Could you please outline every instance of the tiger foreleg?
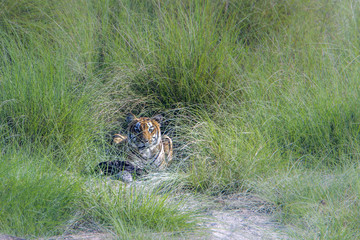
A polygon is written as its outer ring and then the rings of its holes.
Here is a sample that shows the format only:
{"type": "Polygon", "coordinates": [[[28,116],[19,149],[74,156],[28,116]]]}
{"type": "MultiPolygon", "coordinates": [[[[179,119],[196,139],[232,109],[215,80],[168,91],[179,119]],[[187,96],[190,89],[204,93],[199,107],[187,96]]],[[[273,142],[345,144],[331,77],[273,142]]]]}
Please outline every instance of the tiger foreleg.
{"type": "Polygon", "coordinates": [[[172,161],[173,155],[173,147],[172,140],[169,136],[165,135],[162,136],[162,141],[164,149],[166,165],[169,167],[172,161]]]}

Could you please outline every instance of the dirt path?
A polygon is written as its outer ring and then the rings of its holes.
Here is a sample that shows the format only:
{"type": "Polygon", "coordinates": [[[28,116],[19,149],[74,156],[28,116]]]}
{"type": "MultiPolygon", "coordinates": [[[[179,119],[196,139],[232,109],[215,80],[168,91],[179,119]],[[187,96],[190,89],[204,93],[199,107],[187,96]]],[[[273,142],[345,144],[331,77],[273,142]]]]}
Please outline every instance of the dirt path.
{"type": "MultiPolygon", "coordinates": [[[[156,234],[148,238],[159,239],[195,239],[200,240],[204,239],[209,240],[253,240],[290,239],[286,234],[287,229],[279,224],[272,220],[272,216],[273,206],[253,196],[242,194],[234,194],[232,195],[199,202],[195,200],[190,201],[188,204],[193,206],[204,205],[204,221],[200,224],[205,230],[198,231],[197,233],[178,237],[160,236],[156,234]]],[[[104,233],[78,233],[80,234],[57,237],[51,239],[62,240],[96,240],[115,239],[112,235],[104,233]]]]}
{"type": "Polygon", "coordinates": [[[209,216],[209,220],[203,224],[209,229],[208,231],[209,235],[205,239],[215,240],[216,239],[231,240],[280,239],[289,239],[285,233],[286,232],[286,228],[272,220],[271,213],[273,211],[273,207],[265,202],[255,197],[243,194],[236,194],[216,199],[217,206],[213,207],[213,209],[209,209],[206,214],[209,216]]]}
{"type": "MultiPolygon", "coordinates": [[[[185,205],[185,208],[196,209],[200,208],[204,217],[200,227],[202,229],[194,233],[183,236],[167,236],[155,234],[148,239],[191,239],[226,240],[232,240],[281,239],[290,239],[286,234],[287,229],[274,221],[272,218],[273,206],[258,198],[247,194],[240,193],[221,197],[211,198],[204,200],[199,200],[197,196],[190,195],[189,200],[185,205]]],[[[59,236],[48,238],[54,240],[96,240],[117,239],[109,233],[101,233],[94,231],[90,232],[82,232],[70,235],[59,236]]],[[[0,234],[0,240],[19,239],[9,236],[0,234]]]]}
{"type": "MultiPolygon", "coordinates": [[[[220,197],[208,200],[189,200],[188,205],[192,207],[202,205],[204,217],[203,222],[199,225],[203,229],[193,234],[189,234],[181,237],[175,236],[164,236],[155,234],[148,239],[193,239],[198,240],[202,239],[209,240],[241,240],[288,239],[290,238],[286,235],[287,229],[279,224],[272,220],[272,216],[273,206],[253,196],[244,194],[235,194],[228,196],[220,197]]],[[[54,240],[97,240],[114,239],[113,236],[107,233],[88,233],[84,232],[74,235],[70,235],[50,238],[54,240]]]]}

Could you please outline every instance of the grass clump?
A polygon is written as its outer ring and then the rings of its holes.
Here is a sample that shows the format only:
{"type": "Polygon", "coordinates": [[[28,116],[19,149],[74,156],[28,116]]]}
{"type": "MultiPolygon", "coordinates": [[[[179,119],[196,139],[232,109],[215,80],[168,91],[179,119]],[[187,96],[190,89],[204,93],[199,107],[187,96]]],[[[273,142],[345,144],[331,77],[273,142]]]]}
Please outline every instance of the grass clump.
{"type": "Polygon", "coordinates": [[[247,179],[251,176],[256,165],[256,157],[258,149],[249,146],[256,133],[250,131],[245,126],[242,128],[230,127],[242,121],[238,116],[232,116],[229,114],[222,112],[223,122],[220,123],[215,120],[208,118],[206,122],[198,125],[194,130],[191,139],[193,143],[193,153],[190,158],[190,182],[197,190],[202,191],[209,192],[213,194],[224,194],[232,192],[235,189],[241,189],[247,179]]]}
{"type": "Polygon", "coordinates": [[[69,221],[73,219],[76,208],[76,202],[81,191],[81,182],[77,179],[73,179],[62,172],[52,164],[48,157],[41,154],[36,154],[26,151],[16,151],[8,149],[8,153],[2,154],[0,162],[1,169],[0,174],[0,192],[1,190],[0,201],[1,208],[0,215],[0,226],[1,232],[13,235],[28,237],[52,236],[63,232],[69,221]]]}
{"type": "MultiPolygon", "coordinates": [[[[281,18],[285,16],[282,12],[276,13],[278,4],[269,9],[266,4],[252,7],[251,1],[246,1],[240,4],[233,2],[205,1],[201,2],[183,1],[174,3],[153,1],[130,3],[121,0],[119,6],[110,12],[115,30],[106,32],[113,37],[104,54],[106,61],[117,65],[116,70],[119,74],[125,74],[135,93],[147,96],[151,95],[160,101],[163,106],[170,107],[180,103],[187,105],[218,103],[225,99],[229,92],[241,93],[240,89],[243,84],[235,75],[236,69],[233,65],[237,58],[240,62],[246,50],[244,46],[255,25],[277,15],[281,18]],[[249,16],[255,21],[246,21],[249,16]],[[265,11],[269,12],[265,14],[257,11],[265,11]]],[[[279,4],[281,9],[283,4],[279,4]]]]}
{"type": "Polygon", "coordinates": [[[263,196],[265,196],[269,201],[277,203],[280,209],[282,222],[297,226],[303,230],[293,232],[294,237],[305,239],[354,239],[359,238],[359,234],[357,230],[359,214],[358,206],[359,204],[358,192],[359,182],[357,176],[359,170],[349,166],[348,168],[335,171],[320,171],[308,170],[301,168],[294,168],[290,172],[268,178],[257,186],[263,196]]]}
{"type": "Polygon", "coordinates": [[[126,238],[143,238],[147,239],[151,236],[156,237],[156,235],[161,236],[165,233],[179,233],[192,230],[196,221],[195,212],[186,211],[182,210],[182,202],[174,199],[168,193],[159,195],[156,191],[149,191],[149,189],[142,187],[138,189],[133,186],[127,187],[121,184],[114,187],[115,185],[100,181],[99,182],[93,181],[90,188],[86,191],[86,195],[84,203],[84,208],[92,219],[113,232],[118,236],[126,238]]]}
{"type": "MultiPolygon", "coordinates": [[[[53,5],[49,11],[46,4],[41,8],[41,0],[22,4],[18,2],[14,3],[22,6],[31,17],[26,18],[27,15],[10,20],[10,16],[15,15],[19,9],[9,3],[5,3],[7,12],[1,17],[5,27],[0,30],[1,48],[0,64],[1,72],[0,100],[1,104],[0,113],[0,132],[1,140],[4,145],[14,143],[20,145],[31,142],[42,145],[46,148],[51,147],[57,158],[53,158],[59,164],[66,163],[77,169],[85,162],[66,162],[67,157],[74,158],[81,160],[83,154],[89,153],[89,149],[93,142],[93,136],[103,128],[93,100],[99,94],[96,90],[97,81],[84,66],[89,59],[82,58],[83,45],[77,45],[77,36],[71,35],[71,30],[76,31],[71,24],[66,35],[64,26],[58,26],[64,19],[56,16],[64,6],[60,4],[53,5]],[[21,26],[15,21],[21,21],[21,26]],[[91,84],[87,81],[91,78],[91,84]],[[21,20],[22,17],[27,19],[21,20]]],[[[72,20],[80,22],[84,19],[80,17],[72,20]]],[[[80,5],[73,6],[80,11],[80,5]]],[[[65,16],[70,11],[64,11],[65,16]]],[[[91,29],[91,25],[86,27],[91,29]]]]}

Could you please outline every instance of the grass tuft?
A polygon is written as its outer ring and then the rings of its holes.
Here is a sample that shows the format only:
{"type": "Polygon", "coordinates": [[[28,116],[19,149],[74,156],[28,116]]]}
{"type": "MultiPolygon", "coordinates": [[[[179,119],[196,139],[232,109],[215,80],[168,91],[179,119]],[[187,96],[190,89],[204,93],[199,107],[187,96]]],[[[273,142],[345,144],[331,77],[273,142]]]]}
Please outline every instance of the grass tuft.
{"type": "Polygon", "coordinates": [[[84,203],[84,208],[92,219],[102,225],[112,230],[117,236],[127,238],[136,238],[149,237],[152,233],[160,236],[164,233],[177,233],[191,231],[194,227],[196,220],[194,212],[182,210],[183,202],[176,200],[168,194],[163,194],[159,195],[156,191],[150,191],[144,187],[127,186],[110,182],[104,182],[100,180],[99,182],[91,181],[91,187],[86,191],[86,195],[84,203]]]}
{"type": "Polygon", "coordinates": [[[74,218],[74,214],[76,210],[76,202],[80,195],[81,187],[79,179],[73,179],[55,167],[47,157],[40,154],[34,154],[24,151],[11,151],[1,156],[0,167],[1,165],[0,177],[1,181],[0,188],[1,193],[0,200],[1,209],[0,214],[0,228],[2,233],[7,233],[12,235],[28,237],[48,236],[52,236],[63,232],[68,222],[74,218]]]}

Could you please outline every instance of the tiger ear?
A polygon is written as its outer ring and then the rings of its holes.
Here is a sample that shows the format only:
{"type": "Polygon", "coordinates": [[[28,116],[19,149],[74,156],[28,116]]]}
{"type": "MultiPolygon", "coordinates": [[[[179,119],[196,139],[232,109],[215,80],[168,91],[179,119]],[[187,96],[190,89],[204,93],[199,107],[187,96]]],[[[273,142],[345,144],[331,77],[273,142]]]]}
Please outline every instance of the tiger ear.
{"type": "Polygon", "coordinates": [[[156,121],[160,124],[163,122],[164,118],[161,114],[159,114],[152,117],[152,119],[156,121]]]}
{"type": "Polygon", "coordinates": [[[136,116],[134,114],[130,113],[129,112],[126,118],[127,123],[129,123],[133,121],[135,118],[136,120],[136,116]]]}

